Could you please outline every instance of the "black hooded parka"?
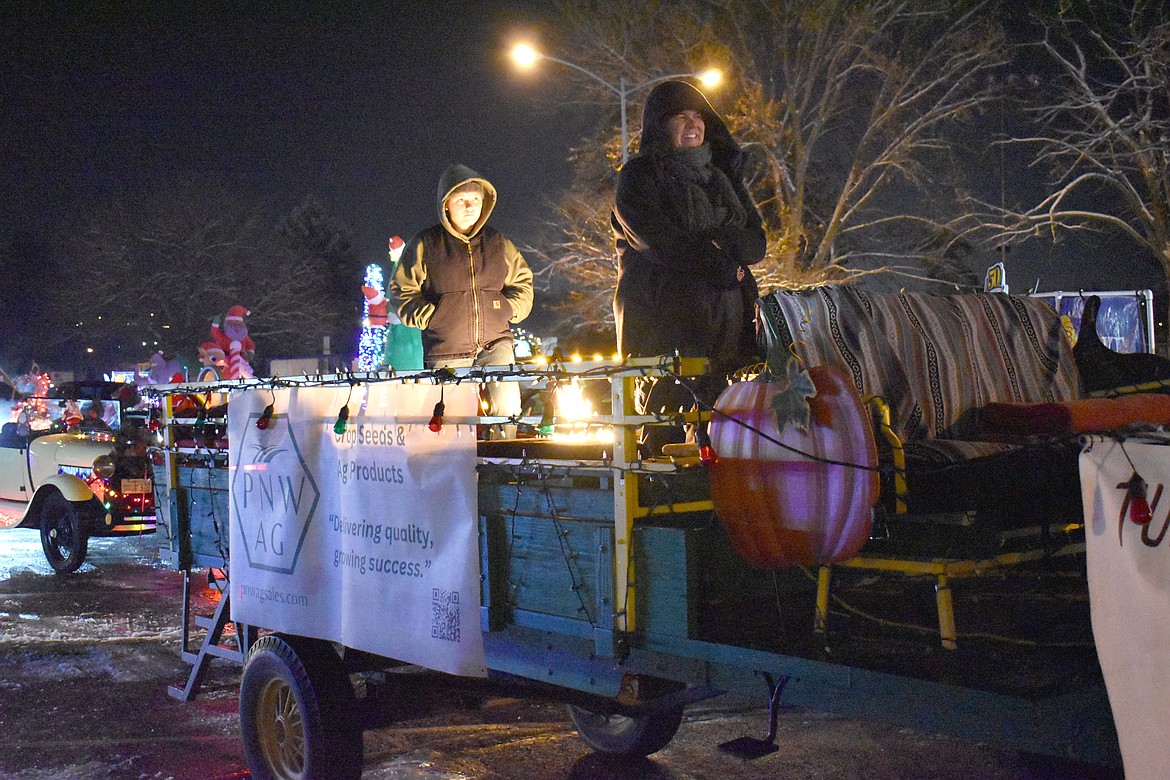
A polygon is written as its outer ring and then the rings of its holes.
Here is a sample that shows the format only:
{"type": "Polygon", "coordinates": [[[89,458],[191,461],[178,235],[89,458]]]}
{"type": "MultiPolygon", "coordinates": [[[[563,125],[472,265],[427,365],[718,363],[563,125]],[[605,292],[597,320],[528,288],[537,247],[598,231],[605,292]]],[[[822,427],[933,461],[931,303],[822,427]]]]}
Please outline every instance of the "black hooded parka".
{"type": "Polygon", "coordinates": [[[710,358],[714,368],[733,368],[737,358],[754,353],[755,337],[754,314],[758,289],[748,266],[760,262],[767,248],[761,218],[743,182],[744,155],[724,123],[697,88],[683,81],[668,81],[652,89],[643,112],[640,151],[620,171],[612,219],[619,259],[619,276],[614,305],[619,353],[641,357],[674,353],[710,358]],[[735,209],[738,220],[698,229],[688,222],[685,189],[670,158],[676,152],[662,120],[684,109],[699,111],[705,123],[705,144],[710,147],[710,164],[724,174],[739,205],[735,209]],[[729,302],[738,313],[731,319],[726,315],[729,302]],[[739,293],[740,304],[731,291],[739,293]]]}

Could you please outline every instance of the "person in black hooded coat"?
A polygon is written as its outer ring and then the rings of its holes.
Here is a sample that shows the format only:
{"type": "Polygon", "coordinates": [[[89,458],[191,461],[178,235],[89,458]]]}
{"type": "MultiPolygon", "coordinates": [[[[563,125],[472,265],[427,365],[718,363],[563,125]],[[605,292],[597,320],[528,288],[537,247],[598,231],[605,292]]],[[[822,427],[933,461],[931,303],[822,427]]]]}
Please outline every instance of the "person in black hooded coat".
{"type": "MultiPolygon", "coordinates": [[[[713,375],[729,373],[755,361],[755,302],[759,291],[749,267],[764,258],[766,243],[760,215],[743,182],[744,155],[724,123],[697,88],[683,81],[667,81],[653,88],[645,103],[639,153],[624,166],[619,175],[612,220],[619,259],[619,275],[614,304],[618,349],[623,356],[643,357],[678,353],[683,356],[709,358],[713,375]]],[[[692,404],[692,394],[672,382],[656,382],[643,402],[648,413],[675,412],[692,404]]],[[[714,402],[723,382],[700,382],[699,393],[707,403],[714,402]]],[[[661,443],[682,437],[678,432],[655,437],[651,428],[646,439],[653,455],[661,443]]]]}

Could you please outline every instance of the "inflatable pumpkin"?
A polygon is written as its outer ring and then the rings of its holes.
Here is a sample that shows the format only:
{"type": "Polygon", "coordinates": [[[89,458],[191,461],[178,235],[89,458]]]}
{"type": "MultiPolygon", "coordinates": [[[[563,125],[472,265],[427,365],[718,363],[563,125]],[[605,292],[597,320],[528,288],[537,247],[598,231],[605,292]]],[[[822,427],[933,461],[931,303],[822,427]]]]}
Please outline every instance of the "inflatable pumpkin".
{"type": "Polygon", "coordinates": [[[776,412],[792,405],[793,382],[783,380],[739,382],[728,387],[718,398],[709,436],[718,459],[710,467],[711,492],[716,512],[738,553],[754,565],[767,568],[830,563],[855,556],[870,536],[871,511],[878,497],[877,451],[870,420],[861,397],[847,375],[837,369],[821,366],[788,375],[803,377],[809,395],[806,425],[776,412]],[[753,428],[793,449],[786,449],[756,433],[753,428]],[[797,452],[847,465],[829,464],[797,452]]]}

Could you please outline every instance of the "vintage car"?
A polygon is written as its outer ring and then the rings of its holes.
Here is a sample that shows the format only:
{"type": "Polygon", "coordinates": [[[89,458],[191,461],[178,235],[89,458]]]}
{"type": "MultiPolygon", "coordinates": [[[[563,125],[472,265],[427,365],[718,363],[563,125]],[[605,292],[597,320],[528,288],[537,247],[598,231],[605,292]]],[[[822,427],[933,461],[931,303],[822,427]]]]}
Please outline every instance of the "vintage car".
{"type": "Polygon", "coordinates": [[[85,560],[90,536],[123,536],[153,533],[156,528],[151,464],[146,453],[148,416],[128,413],[128,406],[137,398],[132,386],[109,382],[70,382],[53,389],[40,405],[49,415],[39,428],[27,418],[0,426],[0,499],[28,504],[18,527],[39,529],[46,558],[57,573],[74,572],[85,560]]]}

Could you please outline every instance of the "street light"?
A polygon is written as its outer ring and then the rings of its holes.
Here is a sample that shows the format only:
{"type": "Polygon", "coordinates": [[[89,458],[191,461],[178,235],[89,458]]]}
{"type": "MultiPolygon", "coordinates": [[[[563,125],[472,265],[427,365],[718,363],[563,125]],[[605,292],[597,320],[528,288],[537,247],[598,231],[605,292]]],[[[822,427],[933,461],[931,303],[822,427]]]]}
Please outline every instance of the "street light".
{"type": "Polygon", "coordinates": [[[621,158],[622,165],[628,161],[627,96],[645,88],[670,79],[690,77],[698,78],[703,85],[709,88],[717,86],[722,78],[722,72],[714,67],[698,73],[683,73],[660,76],[627,88],[624,75],[619,77],[619,83],[616,87],[597,74],[572,62],[543,54],[527,44],[519,43],[512,48],[512,58],[520,68],[531,68],[542,59],[568,66],[593,79],[618,96],[620,100],[621,158]]]}

